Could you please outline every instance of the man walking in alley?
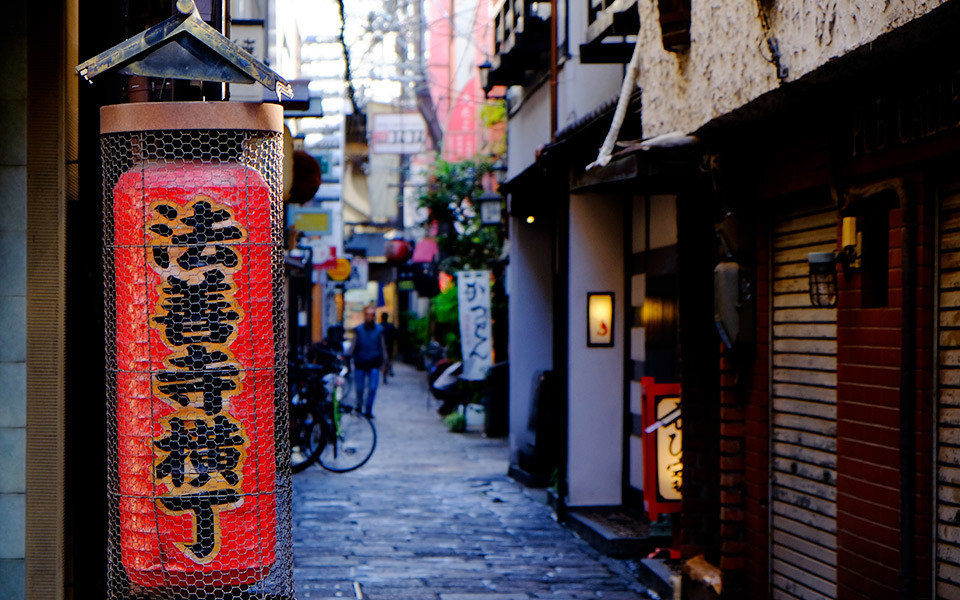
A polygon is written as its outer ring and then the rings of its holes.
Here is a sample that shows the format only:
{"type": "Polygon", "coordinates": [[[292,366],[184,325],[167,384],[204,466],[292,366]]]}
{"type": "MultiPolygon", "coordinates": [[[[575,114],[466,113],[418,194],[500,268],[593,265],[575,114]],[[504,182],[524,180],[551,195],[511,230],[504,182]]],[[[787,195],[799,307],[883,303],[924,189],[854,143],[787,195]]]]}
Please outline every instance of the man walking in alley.
{"type": "Polygon", "coordinates": [[[386,365],[387,357],[386,347],[382,328],[375,321],[376,314],[374,306],[366,306],[363,311],[364,323],[354,328],[354,338],[347,357],[352,360],[355,372],[356,408],[369,417],[373,417],[372,408],[379,382],[380,369],[386,365]]]}

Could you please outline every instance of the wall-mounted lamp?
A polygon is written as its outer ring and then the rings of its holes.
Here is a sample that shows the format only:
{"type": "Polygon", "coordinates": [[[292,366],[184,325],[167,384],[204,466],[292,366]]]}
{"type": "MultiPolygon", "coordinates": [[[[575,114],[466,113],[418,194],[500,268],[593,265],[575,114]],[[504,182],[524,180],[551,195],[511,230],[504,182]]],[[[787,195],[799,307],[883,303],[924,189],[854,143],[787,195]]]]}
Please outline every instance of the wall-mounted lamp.
{"type": "Polygon", "coordinates": [[[814,307],[829,308],[837,305],[837,289],[836,254],[832,252],[815,252],[808,253],[809,275],[809,296],[814,307]]]}
{"type": "Polygon", "coordinates": [[[476,199],[479,210],[482,225],[493,225],[500,224],[502,219],[502,199],[500,195],[494,192],[485,192],[476,199]]]}
{"type": "Polygon", "coordinates": [[[587,347],[612,347],[614,343],[614,292],[588,292],[587,297],[587,347]]]}
{"type": "Polygon", "coordinates": [[[849,274],[852,270],[860,268],[860,235],[857,231],[856,217],[844,217],[842,225],[841,250],[836,252],[818,252],[808,253],[809,277],[809,294],[811,302],[814,306],[826,308],[835,307],[838,301],[837,286],[837,264],[841,265],[845,274],[849,274]]]}

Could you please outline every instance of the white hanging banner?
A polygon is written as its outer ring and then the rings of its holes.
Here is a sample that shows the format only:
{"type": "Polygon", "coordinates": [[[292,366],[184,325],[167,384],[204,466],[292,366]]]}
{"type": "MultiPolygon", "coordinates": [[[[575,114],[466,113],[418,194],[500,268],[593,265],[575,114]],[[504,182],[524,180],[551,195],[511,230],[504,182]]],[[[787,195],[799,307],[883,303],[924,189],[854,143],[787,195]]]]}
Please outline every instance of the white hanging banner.
{"type": "Polygon", "coordinates": [[[463,367],[462,380],[481,380],[485,378],[487,371],[492,364],[492,327],[490,309],[490,295],[491,273],[488,269],[480,271],[460,271],[457,275],[458,302],[463,367]]]}

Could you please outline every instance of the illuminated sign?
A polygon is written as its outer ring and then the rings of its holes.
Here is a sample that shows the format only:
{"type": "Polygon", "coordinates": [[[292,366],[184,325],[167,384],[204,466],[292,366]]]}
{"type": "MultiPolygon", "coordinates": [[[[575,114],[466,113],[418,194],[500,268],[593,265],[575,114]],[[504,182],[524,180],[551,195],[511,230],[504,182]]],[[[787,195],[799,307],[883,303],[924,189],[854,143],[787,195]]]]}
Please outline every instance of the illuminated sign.
{"type": "Polygon", "coordinates": [[[644,487],[644,505],[652,522],[662,513],[678,512],[681,507],[683,462],[682,449],[681,389],[679,384],[659,384],[651,377],[643,377],[641,383],[643,397],[641,421],[644,429],[643,439],[644,487]]]}
{"type": "Polygon", "coordinates": [[[587,296],[587,347],[612,347],[614,343],[614,296],[613,292],[601,293],[590,292],[587,296]]]}

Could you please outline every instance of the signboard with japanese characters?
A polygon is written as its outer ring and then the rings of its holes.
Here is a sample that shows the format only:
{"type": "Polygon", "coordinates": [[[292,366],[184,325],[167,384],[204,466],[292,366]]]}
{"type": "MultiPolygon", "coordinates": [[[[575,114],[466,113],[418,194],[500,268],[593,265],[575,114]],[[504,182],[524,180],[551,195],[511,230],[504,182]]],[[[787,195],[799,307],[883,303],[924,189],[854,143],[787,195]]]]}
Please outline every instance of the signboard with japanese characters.
{"type": "Polygon", "coordinates": [[[490,309],[491,272],[486,269],[481,271],[460,271],[457,275],[459,318],[463,364],[463,371],[461,378],[467,380],[481,380],[485,378],[487,371],[492,364],[492,323],[490,309]]]}
{"type": "Polygon", "coordinates": [[[370,150],[374,153],[413,155],[426,151],[427,134],[426,125],[421,115],[417,112],[405,113],[372,113],[371,118],[372,122],[370,142],[370,150]]]}
{"type": "Polygon", "coordinates": [[[644,505],[650,519],[655,521],[660,514],[680,511],[682,496],[683,465],[682,444],[681,392],[680,384],[660,384],[652,377],[642,377],[641,384],[643,399],[641,420],[643,428],[643,455],[644,505]]]}
{"type": "MultiPolygon", "coordinates": [[[[230,27],[230,38],[234,43],[260,61],[266,61],[266,31],[264,21],[260,19],[232,19],[230,27]]],[[[247,84],[236,84],[230,84],[231,99],[235,101],[263,101],[263,87],[257,83],[247,84]]]]}
{"type": "Polygon", "coordinates": [[[180,164],[138,165],[121,176],[113,189],[115,324],[117,463],[119,483],[119,547],[122,563],[131,582],[145,588],[187,585],[224,586],[248,585],[262,579],[275,561],[276,487],[275,403],[274,264],[269,186],[255,169],[237,164],[180,164]]]}
{"type": "Polygon", "coordinates": [[[655,398],[656,419],[662,424],[655,430],[657,457],[657,493],[663,500],[676,501],[681,500],[682,472],[683,465],[682,458],[682,433],[681,429],[682,419],[678,418],[672,420],[668,423],[664,422],[676,411],[680,411],[680,396],[664,395],[655,398]]]}

